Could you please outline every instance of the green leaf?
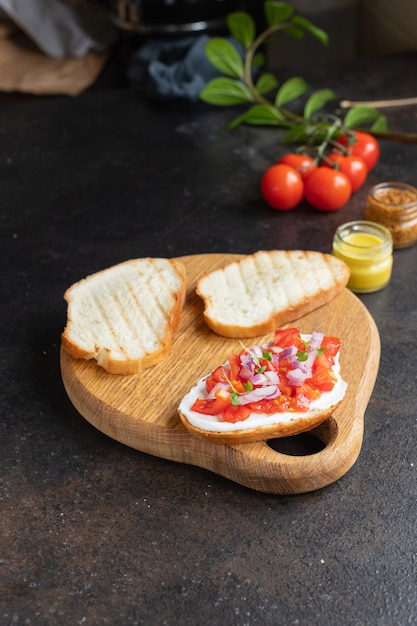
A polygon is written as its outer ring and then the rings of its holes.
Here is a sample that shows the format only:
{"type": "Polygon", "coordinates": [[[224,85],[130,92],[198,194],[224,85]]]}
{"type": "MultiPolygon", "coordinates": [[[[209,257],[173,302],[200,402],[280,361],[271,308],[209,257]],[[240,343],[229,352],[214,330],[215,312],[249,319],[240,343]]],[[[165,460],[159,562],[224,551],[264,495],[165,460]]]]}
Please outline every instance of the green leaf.
{"type": "Polygon", "coordinates": [[[234,391],[230,393],[231,400],[231,404],[234,406],[236,406],[240,404],[240,399],[238,393],[234,391]]]}
{"type": "Polygon", "coordinates": [[[305,35],[304,31],[293,24],[290,24],[290,25],[284,28],[283,31],[297,41],[302,39],[305,35]]]}
{"type": "Polygon", "coordinates": [[[261,67],[265,65],[265,56],[263,52],[259,51],[254,56],[252,60],[252,66],[255,67],[261,67]]]}
{"type": "Polygon", "coordinates": [[[245,49],[249,48],[255,39],[256,30],[255,23],[250,14],[242,11],[237,11],[229,14],[227,17],[227,25],[232,36],[243,45],[245,49]]]}
{"type": "Polygon", "coordinates": [[[211,80],[204,88],[200,94],[200,99],[207,103],[222,106],[228,106],[245,103],[251,101],[251,93],[247,87],[241,82],[225,77],[220,77],[211,80]]]}
{"type": "Polygon", "coordinates": [[[274,26],[280,24],[285,21],[291,19],[294,12],[293,8],[290,4],[283,2],[266,1],[264,4],[264,8],[266,19],[268,26],[274,26]]]}
{"type": "Polygon", "coordinates": [[[309,119],[313,113],[320,109],[324,107],[327,102],[336,98],[336,94],[332,90],[328,89],[323,89],[314,93],[307,101],[305,105],[304,112],[304,118],[309,119]]]}
{"type": "Polygon", "coordinates": [[[283,83],[283,84],[278,91],[276,96],[275,103],[277,107],[280,107],[304,94],[310,88],[304,79],[300,77],[292,77],[283,83]]]}
{"type": "Polygon", "coordinates": [[[278,82],[276,78],[273,74],[269,73],[265,73],[260,76],[256,83],[255,87],[260,94],[265,94],[269,92],[278,87],[278,82]]]}
{"type": "Polygon", "coordinates": [[[303,143],[307,140],[308,136],[307,130],[308,126],[304,123],[300,123],[291,127],[284,136],[282,140],[285,143],[303,143]]]}
{"type": "Polygon", "coordinates": [[[307,19],[299,15],[295,15],[292,21],[294,25],[299,27],[307,32],[324,45],[327,46],[329,42],[329,39],[327,33],[313,24],[307,19]]]}
{"type": "Polygon", "coordinates": [[[208,41],[205,47],[205,50],[207,57],[214,67],[215,67],[227,76],[239,78],[243,77],[244,69],[243,60],[234,46],[224,38],[217,37],[208,41]]]}
{"type": "Polygon", "coordinates": [[[278,109],[276,109],[273,105],[265,104],[259,104],[253,106],[244,113],[230,123],[228,128],[231,129],[235,128],[240,124],[245,123],[251,125],[285,126],[289,125],[288,123],[278,109]]]}
{"type": "Polygon", "coordinates": [[[363,105],[351,108],[348,112],[347,111],[343,124],[349,128],[357,128],[358,126],[367,125],[375,121],[380,115],[379,111],[377,109],[363,105]]]}
{"type": "Polygon", "coordinates": [[[371,127],[371,131],[378,132],[386,132],[388,129],[388,124],[386,116],[382,114],[380,114],[376,121],[374,123],[371,127]]]}

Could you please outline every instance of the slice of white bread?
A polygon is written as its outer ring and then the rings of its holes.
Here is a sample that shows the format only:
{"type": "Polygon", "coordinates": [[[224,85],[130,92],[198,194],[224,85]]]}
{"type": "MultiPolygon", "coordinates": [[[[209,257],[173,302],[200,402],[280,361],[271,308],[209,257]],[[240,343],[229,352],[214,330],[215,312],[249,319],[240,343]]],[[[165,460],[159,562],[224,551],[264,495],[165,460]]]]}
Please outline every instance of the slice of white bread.
{"type": "Polygon", "coordinates": [[[93,359],[108,372],[114,374],[133,374],[155,365],[167,356],[171,347],[172,336],[178,325],[185,298],[186,284],[185,266],[179,261],[160,258],[141,258],[124,262],[93,274],[72,285],[63,295],[67,303],[67,323],[61,338],[63,347],[75,358],[93,359]]]}
{"type": "Polygon", "coordinates": [[[197,282],[196,291],[205,303],[204,318],[206,323],[213,331],[222,336],[234,338],[254,337],[274,331],[278,327],[295,320],[330,301],[334,297],[346,286],[351,272],[343,261],[332,255],[313,251],[295,250],[273,250],[271,251],[259,251],[202,276],[197,282]]]}

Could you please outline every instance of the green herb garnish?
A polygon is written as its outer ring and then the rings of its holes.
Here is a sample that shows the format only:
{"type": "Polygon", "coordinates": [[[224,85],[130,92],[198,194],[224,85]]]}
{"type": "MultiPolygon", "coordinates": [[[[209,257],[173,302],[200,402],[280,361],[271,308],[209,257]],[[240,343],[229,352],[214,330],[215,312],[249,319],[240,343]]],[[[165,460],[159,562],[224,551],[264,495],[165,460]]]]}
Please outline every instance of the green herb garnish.
{"type": "Polygon", "coordinates": [[[230,393],[231,401],[232,405],[234,405],[235,406],[240,404],[240,400],[238,392],[234,391],[230,393]]]}

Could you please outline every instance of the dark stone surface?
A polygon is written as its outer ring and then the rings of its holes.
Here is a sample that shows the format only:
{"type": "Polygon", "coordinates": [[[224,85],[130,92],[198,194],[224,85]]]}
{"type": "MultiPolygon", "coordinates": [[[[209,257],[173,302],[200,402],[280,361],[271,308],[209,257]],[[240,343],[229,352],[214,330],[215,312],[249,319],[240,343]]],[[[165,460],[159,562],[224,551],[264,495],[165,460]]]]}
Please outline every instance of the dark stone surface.
{"type": "MultiPolygon", "coordinates": [[[[364,441],[359,460],[343,478],[325,489],[305,495],[282,497],[253,492],[207,471],[158,459],[119,445],[91,427],[72,407],[60,381],[59,346],[66,315],[63,292],[73,282],[94,271],[132,257],[218,252],[249,253],[261,248],[311,248],[329,252],[334,231],[339,223],[362,217],[368,189],[377,182],[393,179],[416,184],[417,146],[383,142],[380,163],[344,209],[327,215],[304,206],[285,214],[266,209],[259,195],[260,174],[286,149],[279,141],[279,130],[243,127],[231,133],[225,129],[234,112],[195,105],[150,103],[133,89],[93,90],[77,99],[59,98],[28,99],[2,104],[0,121],[1,315],[1,536],[0,623],[7,625],[85,624],[250,625],[396,625],[417,623],[416,478],[417,397],[415,367],[417,315],[417,247],[395,253],[393,278],[385,290],[361,298],[378,324],[382,345],[380,371],[366,416],[364,441]]],[[[334,87],[343,98],[409,96],[417,61],[416,55],[388,59],[374,59],[335,68],[316,67],[308,77],[315,85],[334,87]]],[[[387,110],[391,128],[407,131],[416,128],[416,108],[387,110]]]]}

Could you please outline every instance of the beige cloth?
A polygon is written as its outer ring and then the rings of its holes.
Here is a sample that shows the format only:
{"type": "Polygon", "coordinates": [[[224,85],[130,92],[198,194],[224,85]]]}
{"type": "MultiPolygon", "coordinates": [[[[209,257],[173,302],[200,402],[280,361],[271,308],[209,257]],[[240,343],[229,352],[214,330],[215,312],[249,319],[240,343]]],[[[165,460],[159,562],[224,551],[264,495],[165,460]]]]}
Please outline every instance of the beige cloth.
{"type": "Polygon", "coordinates": [[[77,96],[94,83],[108,58],[108,52],[104,53],[92,51],[80,58],[73,58],[57,59],[48,57],[33,43],[31,39],[12,22],[2,21],[0,25],[0,91],[11,92],[15,91],[39,95],[45,94],[50,95],[64,95],[77,96]]]}

